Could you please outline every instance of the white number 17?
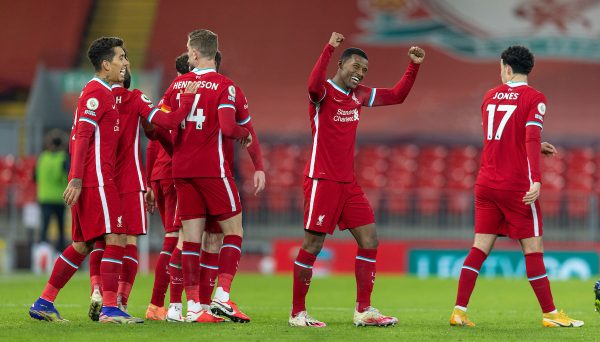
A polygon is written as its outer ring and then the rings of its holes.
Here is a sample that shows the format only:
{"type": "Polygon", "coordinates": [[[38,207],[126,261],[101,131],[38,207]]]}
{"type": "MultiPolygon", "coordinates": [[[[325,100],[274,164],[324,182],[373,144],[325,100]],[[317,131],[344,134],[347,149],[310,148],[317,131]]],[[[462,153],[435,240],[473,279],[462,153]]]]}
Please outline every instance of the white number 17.
{"type": "Polygon", "coordinates": [[[505,113],[499,124],[495,137],[493,133],[494,119],[496,108],[496,104],[489,104],[486,109],[488,113],[487,136],[487,140],[500,140],[504,129],[508,121],[518,106],[514,105],[498,105],[497,110],[505,113]]]}
{"type": "MultiPolygon", "coordinates": [[[[185,120],[181,122],[181,129],[185,129],[187,120],[196,124],[196,129],[201,130],[206,119],[206,116],[203,115],[203,108],[196,108],[200,98],[200,94],[195,94],[193,105],[188,115],[185,120]]],[[[180,93],[178,93],[176,97],[179,102],[181,93],[180,93]]]]}

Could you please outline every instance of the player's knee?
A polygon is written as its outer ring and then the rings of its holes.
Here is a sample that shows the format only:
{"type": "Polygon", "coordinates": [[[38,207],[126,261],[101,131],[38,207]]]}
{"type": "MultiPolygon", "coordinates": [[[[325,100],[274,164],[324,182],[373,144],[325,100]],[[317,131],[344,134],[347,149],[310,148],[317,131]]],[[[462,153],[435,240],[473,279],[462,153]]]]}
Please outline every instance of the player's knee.
{"type": "Polygon", "coordinates": [[[379,244],[379,242],[377,236],[373,237],[372,237],[365,239],[359,243],[360,248],[367,249],[377,249],[379,244]]]}
{"type": "Polygon", "coordinates": [[[323,245],[323,241],[318,239],[308,239],[310,240],[305,239],[302,246],[302,249],[311,254],[316,255],[321,251],[323,245]]]}
{"type": "Polygon", "coordinates": [[[219,234],[207,233],[205,232],[203,236],[202,246],[202,250],[207,252],[210,253],[219,253],[221,245],[222,245],[223,234],[219,234]]]}
{"type": "Polygon", "coordinates": [[[80,254],[84,255],[88,255],[91,251],[93,248],[93,242],[73,242],[72,245],[75,250],[80,254]]]}

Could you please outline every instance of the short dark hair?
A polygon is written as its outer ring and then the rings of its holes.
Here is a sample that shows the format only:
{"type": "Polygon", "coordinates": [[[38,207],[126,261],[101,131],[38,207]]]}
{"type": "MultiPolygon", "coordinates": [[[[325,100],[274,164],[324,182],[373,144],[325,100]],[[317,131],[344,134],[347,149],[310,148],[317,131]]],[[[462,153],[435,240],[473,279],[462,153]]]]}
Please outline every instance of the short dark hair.
{"type": "Polygon", "coordinates": [[[101,71],[102,62],[106,60],[111,62],[115,55],[115,47],[123,47],[123,40],[117,37],[100,37],[92,42],[88,50],[88,57],[90,61],[94,67],[96,71],[101,71]]]}
{"type": "Polygon", "coordinates": [[[175,63],[175,67],[177,72],[181,74],[185,74],[189,72],[190,71],[190,67],[188,63],[188,59],[189,59],[187,52],[185,52],[176,58],[175,63]]]}
{"type": "Polygon", "coordinates": [[[218,36],[213,32],[209,30],[203,29],[199,29],[194,31],[193,31],[188,34],[189,44],[191,47],[197,49],[203,57],[206,57],[212,59],[215,55],[218,50],[218,36]]]}
{"type": "Polygon", "coordinates": [[[131,74],[129,70],[129,68],[126,68],[124,77],[123,86],[125,89],[129,89],[131,85],[132,78],[131,74]]]}
{"type": "Polygon", "coordinates": [[[528,75],[533,68],[534,64],[534,56],[529,49],[523,46],[511,46],[504,50],[501,55],[502,64],[511,66],[513,73],[523,74],[528,75]]]}
{"type": "Polygon", "coordinates": [[[217,51],[215,55],[214,61],[215,59],[215,64],[217,72],[219,71],[222,58],[222,53],[221,55],[220,51],[217,51]]]}
{"type": "Polygon", "coordinates": [[[351,47],[344,50],[340,58],[341,62],[345,63],[347,59],[351,58],[352,55],[357,55],[364,58],[368,60],[367,54],[361,49],[355,47],[351,47]]]}

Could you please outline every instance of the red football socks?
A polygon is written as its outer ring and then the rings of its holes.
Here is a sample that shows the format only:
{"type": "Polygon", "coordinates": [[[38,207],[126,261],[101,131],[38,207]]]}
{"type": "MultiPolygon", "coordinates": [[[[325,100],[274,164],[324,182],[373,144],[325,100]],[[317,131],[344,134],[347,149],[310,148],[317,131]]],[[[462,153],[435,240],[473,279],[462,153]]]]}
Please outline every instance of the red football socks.
{"type": "Polygon", "coordinates": [[[376,271],[376,263],[377,249],[366,249],[358,248],[357,255],[355,261],[355,275],[357,287],[357,305],[356,309],[358,312],[362,312],[370,306],[370,299],[375,279],[376,271]]]}
{"type": "Polygon", "coordinates": [[[127,305],[129,295],[130,295],[132,287],[133,286],[138,269],[138,253],[137,246],[133,244],[128,244],[125,248],[121,273],[119,281],[118,292],[118,297],[120,297],[122,305],[127,305]]]}
{"type": "Polygon", "coordinates": [[[543,259],[543,253],[530,253],[525,255],[526,273],[531,286],[537,298],[543,313],[553,312],[556,309],[554,304],[549,281],[546,272],[546,270],[543,259]]]}
{"type": "Polygon", "coordinates": [[[170,283],[170,303],[182,303],[183,283],[183,276],[181,260],[181,249],[175,248],[172,254],[169,265],[170,283]]]}
{"type": "Polygon", "coordinates": [[[101,289],[101,278],[100,271],[101,261],[106,245],[104,240],[100,240],[96,242],[92,251],[90,254],[89,265],[90,263],[90,275],[91,291],[93,292],[95,288],[101,289]]]}
{"type": "Polygon", "coordinates": [[[58,258],[53,268],[51,275],[41,296],[42,298],[51,302],[54,302],[58,293],[71,278],[85,258],[87,256],[77,252],[72,245],[69,245],[58,258]]]}
{"type": "Polygon", "coordinates": [[[221,287],[225,292],[229,293],[234,276],[235,277],[241,256],[241,250],[243,238],[237,235],[226,235],[223,239],[223,244],[220,251],[218,262],[218,287],[221,287]]]}
{"type": "Polygon", "coordinates": [[[306,310],[305,303],[305,299],[310,286],[312,275],[312,268],[316,259],[316,255],[311,254],[301,248],[294,263],[293,280],[293,297],[292,316],[294,316],[298,313],[306,310]]]}
{"type": "Polygon", "coordinates": [[[168,268],[170,259],[177,243],[177,237],[164,237],[163,246],[158,258],[155,270],[154,286],[150,303],[158,307],[164,307],[165,296],[169,285],[169,275],[168,268]]]}
{"type": "Polygon", "coordinates": [[[123,261],[122,262],[125,248],[120,246],[107,244],[101,262],[100,271],[102,279],[103,301],[103,306],[117,307],[117,298],[119,275],[120,275],[123,261]]]}
{"type": "Polygon", "coordinates": [[[456,305],[466,309],[467,306],[472,293],[481,267],[487,256],[483,251],[473,246],[466,258],[461,271],[458,286],[458,290],[457,294],[456,305]]]}
{"type": "Polygon", "coordinates": [[[201,304],[210,304],[211,300],[211,296],[214,288],[216,279],[218,274],[219,266],[219,253],[210,253],[202,250],[200,258],[200,269],[199,298],[201,304]]]}
{"type": "Polygon", "coordinates": [[[188,301],[199,302],[199,273],[200,269],[199,262],[201,243],[187,242],[183,241],[182,260],[183,281],[186,295],[188,301]]]}

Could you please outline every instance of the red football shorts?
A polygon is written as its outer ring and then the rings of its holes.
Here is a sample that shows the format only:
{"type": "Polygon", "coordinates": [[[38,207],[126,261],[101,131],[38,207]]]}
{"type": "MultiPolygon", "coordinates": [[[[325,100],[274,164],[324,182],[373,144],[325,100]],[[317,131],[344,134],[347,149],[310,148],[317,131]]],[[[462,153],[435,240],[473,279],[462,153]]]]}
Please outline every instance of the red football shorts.
{"type": "Polygon", "coordinates": [[[144,192],[140,191],[132,192],[120,194],[121,202],[121,207],[123,215],[123,221],[127,230],[127,235],[145,235],[147,232],[147,224],[146,205],[144,197],[144,192]]]}
{"type": "Polygon", "coordinates": [[[176,232],[180,229],[174,225],[177,200],[177,196],[173,180],[171,179],[160,179],[152,182],[152,187],[155,197],[156,202],[166,234],[167,233],[176,232]]]}
{"type": "Polygon", "coordinates": [[[216,220],[221,221],[225,220],[234,216],[241,212],[241,205],[237,188],[232,178],[228,177],[222,178],[178,178],[174,179],[178,202],[178,212],[181,220],[187,220],[207,217],[207,215],[214,216],[216,220]]]}
{"type": "Polygon", "coordinates": [[[126,221],[124,223],[121,208],[121,201],[115,184],[110,184],[103,187],[83,187],[79,198],[75,205],[71,207],[72,219],[72,240],[76,242],[81,242],[92,241],[103,236],[103,235],[112,233],[117,234],[126,234],[126,221]]]}
{"type": "Polygon", "coordinates": [[[323,179],[313,179],[305,176],[304,187],[304,226],[306,230],[324,233],[334,234],[333,233],[337,224],[341,230],[353,228],[375,223],[375,219],[373,210],[366,196],[359,185],[354,181],[350,183],[344,183],[323,179]]]}
{"type": "Polygon", "coordinates": [[[475,185],[475,233],[486,234],[491,234],[507,236],[513,239],[524,239],[538,236],[542,236],[542,216],[538,199],[534,204],[527,205],[522,202],[525,192],[523,191],[517,191],[499,190],[479,185],[475,185]]]}

